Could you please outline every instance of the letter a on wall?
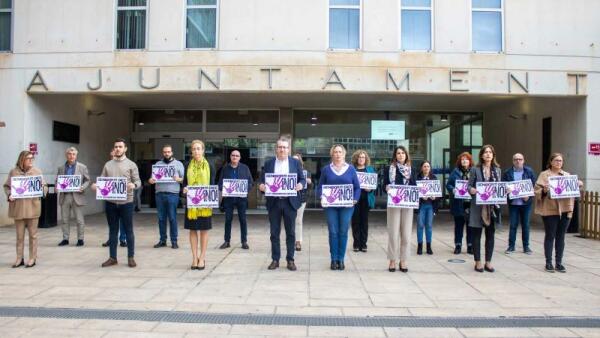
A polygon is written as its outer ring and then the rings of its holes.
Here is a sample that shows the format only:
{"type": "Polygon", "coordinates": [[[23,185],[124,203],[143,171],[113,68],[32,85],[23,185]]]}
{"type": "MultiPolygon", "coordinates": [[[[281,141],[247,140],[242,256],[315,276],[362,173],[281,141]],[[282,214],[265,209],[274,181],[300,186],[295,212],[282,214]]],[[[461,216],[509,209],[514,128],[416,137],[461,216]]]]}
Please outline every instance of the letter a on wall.
{"type": "Polygon", "coordinates": [[[48,91],[48,88],[39,70],[35,72],[35,74],[26,90],[29,93],[33,86],[41,86],[46,90],[44,91],[48,91]]]}

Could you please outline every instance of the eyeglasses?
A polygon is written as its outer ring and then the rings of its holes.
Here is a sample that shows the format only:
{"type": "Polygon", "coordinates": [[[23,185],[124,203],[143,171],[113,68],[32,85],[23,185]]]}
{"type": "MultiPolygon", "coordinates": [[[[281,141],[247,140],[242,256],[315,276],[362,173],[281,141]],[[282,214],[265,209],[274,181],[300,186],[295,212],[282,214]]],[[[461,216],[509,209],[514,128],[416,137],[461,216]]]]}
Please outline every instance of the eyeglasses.
{"type": "Polygon", "coordinates": [[[517,158],[513,159],[513,161],[524,161],[524,159],[522,158],[517,158]]]}
{"type": "Polygon", "coordinates": [[[286,149],[289,147],[287,146],[277,146],[277,149],[286,149]]]}
{"type": "Polygon", "coordinates": [[[28,157],[24,158],[27,160],[34,160],[34,157],[28,157]]]}

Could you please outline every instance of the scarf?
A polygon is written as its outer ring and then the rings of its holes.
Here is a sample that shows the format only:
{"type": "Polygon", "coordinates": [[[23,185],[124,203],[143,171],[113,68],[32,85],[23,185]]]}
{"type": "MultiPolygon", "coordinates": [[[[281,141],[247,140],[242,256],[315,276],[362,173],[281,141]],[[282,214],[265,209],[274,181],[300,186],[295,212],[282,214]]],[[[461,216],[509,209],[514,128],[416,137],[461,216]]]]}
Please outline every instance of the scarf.
{"type": "Polygon", "coordinates": [[[403,165],[396,162],[395,164],[393,163],[390,167],[389,173],[389,177],[391,184],[395,184],[396,174],[398,170],[401,174],[402,174],[403,178],[402,184],[406,184],[407,181],[410,181],[411,173],[411,167],[409,166],[403,165]]]}
{"type": "Polygon", "coordinates": [[[462,176],[462,180],[469,180],[469,176],[470,168],[465,169],[464,167],[460,167],[459,169],[461,172],[462,176]]]}
{"type": "MultiPolygon", "coordinates": [[[[489,226],[492,222],[492,218],[496,217],[494,210],[495,206],[491,205],[483,205],[481,215],[482,221],[484,226],[489,226]]],[[[490,167],[489,175],[487,176],[482,165],[480,168],[484,182],[495,182],[499,181],[495,168],[492,164],[490,167]]]]}
{"type": "MultiPolygon", "coordinates": [[[[210,185],[210,167],[208,162],[204,157],[201,161],[197,161],[193,159],[189,162],[187,173],[187,177],[188,185],[210,185]]],[[[193,220],[197,219],[199,217],[208,217],[212,216],[212,208],[195,208],[193,209],[187,209],[187,215],[188,219],[193,220]]]]}

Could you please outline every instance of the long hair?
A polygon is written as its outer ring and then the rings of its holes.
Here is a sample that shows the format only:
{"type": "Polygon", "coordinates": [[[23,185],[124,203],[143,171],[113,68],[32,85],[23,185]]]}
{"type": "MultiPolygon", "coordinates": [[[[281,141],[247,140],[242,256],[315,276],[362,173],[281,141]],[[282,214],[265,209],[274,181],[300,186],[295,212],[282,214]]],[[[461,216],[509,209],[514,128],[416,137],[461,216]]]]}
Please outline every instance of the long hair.
{"type": "Polygon", "coordinates": [[[358,159],[363,153],[365,156],[365,166],[370,166],[371,162],[370,157],[366,151],[362,149],[358,149],[360,150],[357,150],[352,154],[351,161],[354,167],[355,165],[355,168],[358,164],[358,159]]]}
{"type": "Polygon", "coordinates": [[[24,162],[27,156],[32,155],[32,156],[34,155],[31,151],[25,150],[23,151],[21,151],[19,155],[16,163],[16,167],[24,171],[24,162]]]}
{"type": "Polygon", "coordinates": [[[391,162],[394,166],[397,163],[396,158],[396,154],[399,149],[404,151],[404,152],[406,155],[406,159],[404,165],[410,166],[411,165],[411,161],[409,153],[407,148],[401,145],[395,147],[393,153],[391,162]]]}
{"type": "Polygon", "coordinates": [[[496,167],[500,167],[500,166],[497,161],[496,153],[494,147],[491,145],[487,144],[483,146],[482,146],[479,152],[478,159],[479,161],[478,166],[482,166],[484,161],[483,161],[482,157],[485,151],[485,150],[489,149],[492,151],[493,157],[491,162],[492,166],[496,167]]]}
{"type": "Polygon", "coordinates": [[[473,159],[470,153],[468,152],[464,152],[459,155],[458,156],[456,162],[456,167],[458,168],[462,168],[462,158],[465,157],[468,159],[469,163],[469,168],[471,168],[474,164],[473,159]]]}
{"type": "Polygon", "coordinates": [[[426,177],[423,174],[423,167],[425,164],[429,164],[430,168],[430,169],[429,173],[427,177],[432,177],[433,171],[433,169],[430,161],[426,160],[424,160],[421,164],[421,165],[419,169],[419,173],[420,177],[426,177]]]}
{"type": "Polygon", "coordinates": [[[557,152],[550,154],[547,164],[547,169],[551,169],[552,165],[552,162],[555,158],[560,157],[563,159],[563,168],[565,164],[565,162],[564,157],[562,153],[557,152]]]}
{"type": "Polygon", "coordinates": [[[302,156],[300,153],[296,153],[292,156],[295,157],[297,157],[297,159],[300,163],[302,168],[304,168],[302,156]]]}

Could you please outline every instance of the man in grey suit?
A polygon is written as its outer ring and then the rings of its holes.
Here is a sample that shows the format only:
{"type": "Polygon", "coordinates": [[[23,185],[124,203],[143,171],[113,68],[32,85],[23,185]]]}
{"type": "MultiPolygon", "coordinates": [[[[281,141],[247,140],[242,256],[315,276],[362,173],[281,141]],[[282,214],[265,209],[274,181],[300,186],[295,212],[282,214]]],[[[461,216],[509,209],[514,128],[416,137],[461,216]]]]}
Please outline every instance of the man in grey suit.
{"type": "Polygon", "coordinates": [[[78,240],[76,246],[84,246],[84,229],[85,225],[83,213],[83,207],[86,203],[84,192],[86,188],[91,184],[87,166],[77,161],[78,150],[74,147],[70,147],[65,151],[66,159],[65,164],[59,167],[57,173],[57,180],[59,175],[81,175],[81,186],[78,192],[59,192],[58,201],[61,207],[63,240],[57,246],[64,246],[69,244],[70,228],[70,221],[71,211],[75,214],[77,225],[78,240]]]}

